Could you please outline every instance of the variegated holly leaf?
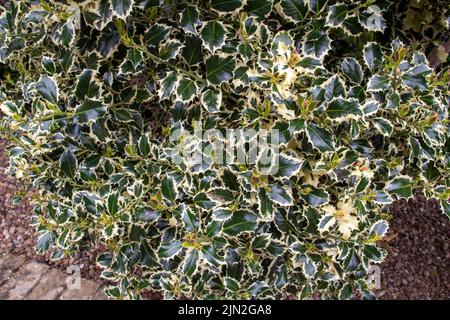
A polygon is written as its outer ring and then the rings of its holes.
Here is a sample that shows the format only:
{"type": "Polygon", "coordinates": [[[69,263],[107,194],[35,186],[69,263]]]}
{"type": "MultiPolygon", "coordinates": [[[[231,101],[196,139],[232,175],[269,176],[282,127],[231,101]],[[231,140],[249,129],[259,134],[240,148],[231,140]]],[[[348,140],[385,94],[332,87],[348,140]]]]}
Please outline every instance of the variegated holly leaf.
{"type": "Polygon", "coordinates": [[[334,151],[334,143],[332,135],[329,132],[322,128],[312,123],[307,125],[306,129],[307,135],[308,133],[309,140],[313,146],[322,152],[330,151],[334,151]]]}
{"type": "Polygon", "coordinates": [[[78,99],[83,100],[86,98],[95,98],[99,96],[100,92],[100,84],[95,78],[95,71],[90,69],[86,69],[78,76],[77,83],[75,89],[75,95],[78,99]]]}
{"type": "Polygon", "coordinates": [[[404,198],[408,198],[412,196],[412,191],[411,180],[408,176],[408,178],[402,178],[396,178],[389,182],[386,187],[386,191],[390,194],[392,195],[393,194],[398,196],[399,197],[404,198]]]}
{"type": "Polygon", "coordinates": [[[202,93],[201,98],[201,102],[203,106],[208,112],[213,113],[220,111],[220,110],[222,103],[222,94],[221,90],[211,89],[207,89],[206,91],[202,93]]]}
{"type": "Polygon", "coordinates": [[[182,12],[180,16],[180,25],[184,30],[186,32],[196,34],[197,32],[196,27],[200,25],[201,25],[201,21],[200,21],[198,9],[194,6],[187,6],[182,12]]]}
{"type": "Polygon", "coordinates": [[[35,85],[35,88],[38,94],[45,100],[50,103],[54,105],[58,105],[58,101],[59,93],[58,86],[54,80],[44,75],[43,75],[35,85]]]}
{"type": "Polygon", "coordinates": [[[327,107],[325,111],[331,119],[343,119],[343,118],[347,120],[351,118],[355,118],[362,115],[362,111],[359,102],[355,99],[350,99],[336,98],[329,102],[327,107]]]}
{"type": "Polygon", "coordinates": [[[331,42],[327,32],[323,30],[317,29],[319,30],[314,30],[310,32],[306,35],[305,40],[303,45],[303,49],[306,55],[309,55],[319,59],[322,59],[327,53],[330,49],[330,44],[331,42]]]}
{"type": "Polygon", "coordinates": [[[268,198],[275,204],[277,204],[283,206],[287,206],[291,205],[293,200],[291,192],[288,189],[277,184],[269,185],[270,189],[270,190],[267,194],[268,198]]]}
{"type": "Polygon", "coordinates": [[[382,63],[382,53],[379,44],[372,42],[366,44],[364,48],[364,60],[367,66],[372,70],[379,67],[382,63]]]}
{"type": "Polygon", "coordinates": [[[160,99],[166,99],[170,97],[178,84],[179,81],[178,76],[176,71],[171,71],[166,74],[166,76],[161,80],[160,84],[160,88],[158,92],[160,99]]]}
{"type": "Polygon", "coordinates": [[[128,16],[130,14],[134,0],[111,0],[111,8],[114,14],[118,16],[119,17],[124,18],[128,16]]]}
{"type": "Polygon", "coordinates": [[[226,234],[230,236],[235,236],[240,234],[244,232],[251,232],[255,230],[257,225],[257,216],[249,212],[245,211],[236,211],[238,212],[233,212],[232,216],[227,220],[224,223],[222,231],[226,234]]]}
{"type": "Polygon", "coordinates": [[[107,110],[106,106],[100,101],[96,100],[86,99],[83,103],[78,106],[75,110],[73,118],[74,122],[79,123],[89,123],[96,122],[106,114],[107,110]]]}
{"type": "Polygon", "coordinates": [[[431,74],[431,70],[428,66],[424,64],[421,64],[416,66],[402,74],[402,80],[405,86],[410,87],[410,88],[420,90],[422,91],[427,90],[428,83],[426,79],[427,76],[431,74]]]}
{"type": "Polygon", "coordinates": [[[206,66],[206,77],[209,83],[213,85],[219,85],[232,79],[235,66],[235,62],[234,58],[230,56],[228,57],[223,57],[216,55],[210,56],[212,57],[207,58],[205,62],[206,66]]]}
{"type": "Polygon", "coordinates": [[[210,52],[214,53],[218,49],[222,48],[225,43],[226,37],[226,31],[224,26],[221,22],[213,20],[205,23],[200,33],[200,36],[205,46],[210,52]]]}
{"type": "Polygon", "coordinates": [[[211,8],[216,11],[220,13],[232,13],[237,11],[241,8],[242,8],[245,3],[245,1],[237,0],[218,0],[220,1],[211,0],[211,8]]]}
{"type": "Polygon", "coordinates": [[[194,98],[197,91],[197,87],[196,83],[192,80],[188,79],[181,79],[178,84],[176,94],[177,92],[177,97],[180,101],[184,102],[188,102],[192,100],[194,98]]]}
{"type": "Polygon", "coordinates": [[[360,84],[362,82],[364,74],[361,66],[357,60],[353,58],[347,58],[342,62],[341,67],[343,72],[346,77],[352,82],[356,84],[360,84]]]}
{"type": "Polygon", "coordinates": [[[306,3],[302,0],[281,0],[279,4],[279,10],[282,15],[288,19],[295,22],[300,22],[304,20],[306,15],[308,11],[308,7],[306,3]]]}
{"type": "Polygon", "coordinates": [[[260,19],[267,17],[270,13],[272,9],[273,4],[273,0],[247,0],[247,4],[246,8],[245,8],[248,15],[253,15],[260,19]]]}
{"type": "Polygon", "coordinates": [[[335,27],[340,26],[347,16],[347,14],[349,10],[346,4],[336,4],[329,7],[328,15],[326,19],[326,24],[329,26],[335,27]]]}

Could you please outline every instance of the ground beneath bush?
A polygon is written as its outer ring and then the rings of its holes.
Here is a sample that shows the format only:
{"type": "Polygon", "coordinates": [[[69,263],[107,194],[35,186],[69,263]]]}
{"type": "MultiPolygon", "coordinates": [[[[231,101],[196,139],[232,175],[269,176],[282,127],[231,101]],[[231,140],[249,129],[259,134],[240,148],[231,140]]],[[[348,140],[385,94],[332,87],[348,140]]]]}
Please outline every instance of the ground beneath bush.
{"type": "Polygon", "coordinates": [[[389,207],[394,219],[390,220],[390,230],[386,238],[393,238],[388,243],[387,247],[389,252],[387,259],[381,266],[381,282],[382,288],[378,293],[379,299],[450,299],[450,221],[442,212],[437,201],[433,200],[426,200],[421,194],[416,194],[415,199],[397,201],[389,207]]]}
{"type": "MultiPolygon", "coordinates": [[[[450,299],[450,222],[442,213],[437,202],[432,200],[426,200],[419,193],[414,199],[398,201],[390,206],[390,211],[393,215],[388,236],[391,240],[384,243],[389,252],[388,258],[381,266],[381,289],[377,293],[380,299],[450,299]]],[[[36,235],[33,229],[29,224],[32,210],[28,203],[29,195],[23,203],[15,207],[10,204],[14,193],[22,189],[15,180],[5,172],[8,165],[6,150],[7,142],[0,140],[0,255],[12,253],[27,257],[65,271],[69,265],[76,265],[80,266],[83,277],[101,282],[100,270],[95,264],[96,255],[104,249],[97,248],[79,253],[73,258],[66,258],[56,262],[50,261],[49,254],[42,256],[36,254],[34,250],[36,235]]]]}

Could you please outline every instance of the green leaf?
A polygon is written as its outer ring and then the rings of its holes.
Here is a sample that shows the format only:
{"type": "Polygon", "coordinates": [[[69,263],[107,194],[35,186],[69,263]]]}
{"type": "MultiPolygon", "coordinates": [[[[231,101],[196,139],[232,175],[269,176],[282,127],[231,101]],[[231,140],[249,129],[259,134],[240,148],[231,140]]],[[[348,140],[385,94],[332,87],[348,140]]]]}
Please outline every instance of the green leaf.
{"type": "Polygon", "coordinates": [[[216,204],[216,203],[210,199],[209,199],[205,193],[198,193],[194,198],[194,203],[200,207],[207,210],[212,208],[217,205],[216,204]]]}
{"type": "Polygon", "coordinates": [[[41,63],[43,68],[46,72],[50,74],[54,74],[56,71],[56,67],[54,61],[51,57],[45,56],[43,56],[41,60],[41,63]]]}
{"type": "Polygon", "coordinates": [[[318,13],[323,9],[325,5],[328,1],[329,0],[309,0],[308,2],[310,10],[316,13],[318,13]]]}
{"type": "Polygon", "coordinates": [[[140,245],[140,261],[141,265],[146,266],[144,267],[154,268],[159,266],[158,259],[154,251],[150,246],[147,241],[142,241],[140,245]]]}
{"type": "Polygon", "coordinates": [[[219,49],[224,45],[225,41],[225,35],[226,31],[225,28],[221,22],[214,20],[206,23],[200,32],[200,36],[206,48],[212,53],[219,49]]]}
{"type": "Polygon", "coordinates": [[[76,157],[70,149],[67,149],[67,150],[63,152],[59,160],[61,169],[68,178],[73,179],[75,178],[78,165],[77,159],[76,157]]]}
{"type": "Polygon", "coordinates": [[[415,89],[423,91],[428,90],[428,85],[427,76],[433,71],[428,66],[424,64],[419,64],[421,65],[416,66],[402,75],[403,84],[413,89],[415,89]]]}
{"type": "Polygon", "coordinates": [[[270,190],[267,194],[268,198],[272,201],[282,206],[288,206],[292,205],[293,201],[291,193],[285,188],[282,187],[276,184],[272,184],[271,186],[270,184],[270,190]]]}
{"type": "Polygon", "coordinates": [[[242,7],[244,2],[240,0],[211,0],[211,8],[219,12],[234,12],[240,8],[242,7]]]}
{"type": "Polygon", "coordinates": [[[44,75],[42,75],[39,80],[35,85],[35,88],[39,95],[43,98],[50,103],[54,105],[58,105],[58,87],[55,81],[52,79],[44,75]]]}
{"type": "Polygon", "coordinates": [[[180,50],[182,46],[182,44],[177,40],[172,39],[167,41],[162,45],[161,46],[159,52],[159,56],[162,60],[167,61],[176,57],[180,50]]]}
{"type": "Polygon", "coordinates": [[[13,102],[9,101],[4,101],[0,106],[0,110],[8,116],[12,117],[13,116],[16,114],[18,114],[18,109],[16,105],[13,102]]]}
{"type": "Polygon", "coordinates": [[[363,111],[365,115],[367,115],[375,113],[380,107],[380,106],[379,102],[372,100],[367,100],[363,107],[363,111]]]}
{"type": "Polygon", "coordinates": [[[216,236],[222,231],[223,223],[224,222],[220,221],[212,220],[206,227],[206,236],[211,238],[216,236]]]}
{"type": "Polygon", "coordinates": [[[150,146],[149,136],[147,134],[143,134],[139,140],[139,142],[138,146],[140,154],[144,157],[148,157],[151,151],[150,146]]]}
{"type": "Polygon", "coordinates": [[[254,52],[253,47],[248,43],[240,43],[238,47],[238,51],[244,59],[250,59],[252,56],[254,52]]]}
{"type": "Polygon", "coordinates": [[[347,300],[351,298],[353,294],[353,290],[351,285],[350,284],[346,284],[340,289],[339,294],[339,300],[347,300]]]}
{"type": "Polygon", "coordinates": [[[394,179],[387,184],[386,190],[390,195],[394,194],[400,197],[401,198],[408,198],[412,196],[412,191],[411,180],[412,179],[404,177],[406,178],[398,178],[394,179]]]}
{"type": "Polygon", "coordinates": [[[235,68],[235,61],[233,57],[229,56],[230,57],[210,56],[206,61],[206,67],[207,79],[211,84],[215,85],[219,85],[232,79],[233,75],[233,72],[235,68]]]}
{"type": "Polygon", "coordinates": [[[93,98],[99,95],[100,91],[100,85],[95,81],[94,74],[94,70],[89,69],[85,69],[77,78],[77,83],[75,89],[75,95],[78,99],[83,100],[86,98],[93,98]]]}
{"type": "Polygon", "coordinates": [[[265,18],[271,12],[273,4],[273,0],[248,0],[247,2],[247,6],[246,11],[249,16],[253,15],[261,19],[265,18]]]}
{"type": "Polygon", "coordinates": [[[177,240],[172,240],[172,241],[164,243],[162,243],[158,251],[158,257],[167,259],[171,258],[180,252],[183,247],[182,246],[182,242],[177,240]]]}
{"type": "Polygon", "coordinates": [[[322,152],[330,151],[334,151],[334,143],[332,135],[329,132],[314,124],[311,123],[307,125],[306,129],[307,135],[308,133],[309,140],[313,146],[322,152]]]}
{"type": "Polygon", "coordinates": [[[329,202],[329,194],[325,190],[313,187],[309,187],[312,189],[309,193],[300,195],[302,196],[302,197],[310,206],[315,207],[323,205],[329,202]]]}
{"type": "Polygon", "coordinates": [[[358,101],[352,98],[350,99],[337,98],[328,103],[328,107],[325,111],[330,118],[333,119],[345,118],[349,116],[353,116],[353,117],[362,115],[362,111],[358,101]]]}
{"type": "Polygon", "coordinates": [[[116,192],[112,192],[107,198],[107,210],[110,215],[113,216],[119,211],[119,194],[116,192]]]}
{"type": "Polygon", "coordinates": [[[329,26],[335,27],[340,26],[347,16],[348,8],[346,4],[337,4],[329,7],[328,15],[327,16],[326,21],[326,25],[329,26]]]}
{"type": "Polygon", "coordinates": [[[197,232],[200,225],[199,215],[194,212],[188,208],[184,210],[183,211],[182,220],[183,220],[185,228],[187,232],[197,232]]]}
{"type": "Polygon", "coordinates": [[[331,42],[327,32],[321,29],[317,30],[314,30],[307,34],[303,49],[306,55],[312,56],[318,59],[322,59],[326,55],[330,48],[330,44],[331,42]]]}
{"type": "Polygon", "coordinates": [[[393,127],[390,121],[383,118],[374,118],[372,121],[372,122],[379,132],[385,136],[391,136],[391,135],[393,131],[393,127]]]}
{"type": "Polygon", "coordinates": [[[449,218],[450,218],[450,201],[442,200],[441,199],[440,204],[441,208],[444,214],[449,218]]]}
{"type": "Polygon", "coordinates": [[[135,71],[138,67],[143,61],[143,57],[142,53],[139,49],[133,48],[129,50],[128,49],[126,60],[130,61],[135,71]]]}
{"type": "Polygon", "coordinates": [[[154,25],[147,30],[145,34],[145,38],[146,44],[157,47],[162,40],[166,39],[170,31],[169,27],[165,25],[157,23],[154,24],[154,25]]]}
{"type": "Polygon", "coordinates": [[[211,245],[204,245],[201,250],[203,256],[207,263],[217,268],[224,264],[223,257],[222,257],[218,254],[218,250],[215,246],[211,245]]]}
{"type": "Polygon", "coordinates": [[[195,249],[194,249],[189,252],[189,253],[187,257],[183,266],[183,274],[184,274],[189,277],[193,275],[197,269],[198,265],[199,257],[199,251],[195,249]]]}
{"type": "Polygon", "coordinates": [[[264,220],[270,219],[273,213],[273,208],[272,203],[269,198],[267,194],[265,189],[261,188],[258,191],[258,208],[261,218],[266,219],[264,220]]]}
{"type": "Polygon", "coordinates": [[[370,6],[365,10],[363,11],[359,18],[359,21],[362,26],[369,31],[376,31],[383,32],[386,27],[386,22],[382,16],[382,10],[377,6],[370,6]]]}
{"type": "Polygon", "coordinates": [[[61,44],[67,48],[71,47],[74,41],[75,37],[75,29],[72,21],[68,20],[62,27],[59,31],[59,36],[58,40],[61,44]]]}
{"type": "Polygon", "coordinates": [[[229,190],[225,188],[214,188],[210,193],[211,197],[215,200],[222,203],[231,202],[235,200],[235,197],[233,193],[229,190]]]}
{"type": "Polygon", "coordinates": [[[313,260],[312,260],[306,256],[304,256],[303,263],[303,271],[305,275],[306,276],[310,278],[314,277],[315,274],[317,270],[317,267],[313,260]]]}
{"type": "Polygon", "coordinates": [[[370,236],[375,236],[384,237],[388,230],[389,226],[388,222],[384,220],[380,220],[376,222],[375,222],[370,229],[370,236]]]}
{"type": "Polygon", "coordinates": [[[198,64],[203,61],[202,46],[202,41],[200,38],[193,36],[189,36],[191,37],[187,37],[185,41],[185,45],[182,51],[182,56],[183,58],[189,66],[194,66],[198,64]]]}
{"type": "Polygon", "coordinates": [[[240,286],[238,281],[237,280],[230,277],[224,277],[224,281],[225,287],[226,289],[232,292],[237,292],[240,290],[240,286]]]}
{"type": "Polygon", "coordinates": [[[72,50],[66,50],[62,55],[59,60],[59,62],[64,72],[67,74],[70,70],[73,64],[73,53],[70,51],[72,50]]]}
{"type": "Polygon", "coordinates": [[[122,123],[127,124],[139,129],[142,129],[144,124],[143,125],[143,120],[141,114],[141,113],[136,110],[134,110],[126,108],[118,108],[114,109],[114,114],[117,120],[122,123]]]}
{"type": "Polygon", "coordinates": [[[278,158],[278,168],[277,172],[274,176],[289,178],[296,174],[300,169],[302,162],[294,158],[285,156],[286,155],[280,155],[278,158]]]}
{"type": "Polygon", "coordinates": [[[387,204],[392,202],[392,198],[386,193],[385,192],[380,190],[376,190],[375,193],[375,197],[374,201],[377,203],[383,204],[387,204]]]}
{"type": "Polygon", "coordinates": [[[374,42],[369,42],[364,48],[364,61],[371,71],[372,70],[381,66],[382,62],[382,53],[381,48],[378,44],[374,42]]]}
{"type": "Polygon", "coordinates": [[[390,84],[390,80],[389,77],[382,75],[374,75],[369,79],[368,84],[368,91],[383,91],[389,88],[390,84]]]}
{"type": "Polygon", "coordinates": [[[211,89],[207,89],[207,90],[203,92],[201,98],[201,102],[204,108],[210,113],[212,113],[219,112],[222,104],[222,92],[221,90],[211,89]]]}
{"type": "Polygon", "coordinates": [[[368,245],[364,246],[363,252],[366,257],[372,261],[377,262],[382,262],[383,260],[383,255],[381,251],[375,246],[371,245],[368,245]]]}
{"type": "Polygon", "coordinates": [[[264,234],[256,236],[252,239],[251,248],[254,250],[258,250],[267,248],[270,238],[270,234],[264,234]]]}
{"type": "Polygon", "coordinates": [[[299,22],[303,21],[308,11],[308,7],[306,3],[302,0],[282,0],[279,4],[281,9],[282,14],[290,20],[294,22],[299,22]]]}
{"type": "Polygon", "coordinates": [[[199,13],[196,7],[194,6],[186,6],[186,7],[183,11],[180,16],[180,25],[183,29],[185,32],[190,33],[196,34],[197,33],[196,28],[198,26],[202,23],[201,22],[199,18],[199,13]]]}
{"type": "Polygon", "coordinates": [[[97,121],[105,115],[107,111],[105,106],[100,101],[88,99],[84,101],[81,105],[76,108],[74,113],[73,120],[76,123],[86,123],[93,122],[97,121]]]}
{"type": "Polygon", "coordinates": [[[247,211],[235,211],[229,219],[225,221],[223,228],[224,233],[231,236],[235,236],[241,233],[246,232],[251,232],[255,230],[257,225],[257,216],[247,211]]]}
{"type": "Polygon", "coordinates": [[[187,79],[181,79],[178,85],[177,90],[177,94],[178,100],[184,102],[188,102],[192,100],[194,98],[197,91],[197,86],[195,82],[191,80],[187,79]]]}
{"type": "Polygon", "coordinates": [[[360,193],[366,190],[370,183],[370,179],[368,177],[362,176],[361,176],[360,180],[357,185],[355,191],[355,193],[360,193]]]}
{"type": "Polygon", "coordinates": [[[336,76],[331,77],[325,84],[325,99],[329,101],[335,98],[340,97],[345,95],[345,85],[340,77],[336,75],[336,76]]]}
{"type": "Polygon", "coordinates": [[[158,212],[153,210],[148,207],[143,207],[145,208],[141,208],[136,211],[136,216],[139,221],[144,222],[149,222],[154,221],[159,218],[159,214],[158,212]]]}
{"type": "Polygon", "coordinates": [[[165,78],[161,80],[160,84],[160,88],[158,92],[159,96],[161,100],[167,99],[172,96],[172,92],[173,92],[178,80],[178,76],[176,72],[177,71],[171,71],[169,72],[168,72],[165,78]]]}
{"type": "Polygon", "coordinates": [[[347,58],[342,62],[341,67],[344,74],[349,80],[355,84],[359,84],[362,82],[363,76],[363,71],[361,66],[357,60],[353,58],[347,58]]]}
{"type": "Polygon", "coordinates": [[[236,175],[232,172],[229,170],[224,170],[222,177],[222,179],[225,185],[228,188],[234,191],[239,191],[240,189],[240,185],[236,175]]]}
{"type": "Polygon", "coordinates": [[[127,17],[130,13],[132,9],[133,0],[111,0],[111,3],[113,11],[116,15],[122,18],[127,17]]]}
{"type": "Polygon", "coordinates": [[[98,41],[98,45],[97,49],[103,57],[110,57],[115,51],[120,42],[120,35],[116,29],[114,28],[109,28],[107,29],[102,31],[101,35],[98,41]]]}
{"type": "Polygon", "coordinates": [[[334,215],[326,214],[320,218],[318,225],[318,228],[321,232],[328,231],[336,222],[334,215]]]}
{"type": "Polygon", "coordinates": [[[177,192],[174,179],[171,177],[166,176],[162,181],[161,184],[161,190],[164,197],[166,199],[173,203],[174,203],[177,197],[177,192]]]}
{"type": "Polygon", "coordinates": [[[39,253],[44,253],[48,251],[50,247],[53,243],[55,236],[54,232],[50,231],[51,232],[46,232],[39,237],[36,243],[36,251],[39,253]]]}

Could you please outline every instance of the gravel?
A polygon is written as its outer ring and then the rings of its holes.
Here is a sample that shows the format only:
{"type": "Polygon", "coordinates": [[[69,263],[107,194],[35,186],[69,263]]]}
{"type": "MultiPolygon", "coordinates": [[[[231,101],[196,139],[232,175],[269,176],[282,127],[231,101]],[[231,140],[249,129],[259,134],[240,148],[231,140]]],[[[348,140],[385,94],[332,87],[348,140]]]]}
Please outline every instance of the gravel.
{"type": "Polygon", "coordinates": [[[389,252],[386,260],[381,266],[381,289],[378,293],[379,299],[418,299],[425,300],[450,299],[450,221],[442,212],[437,200],[427,200],[422,194],[417,193],[414,199],[405,200],[403,199],[392,204],[389,209],[393,216],[387,237],[392,239],[385,244],[389,252]]]}
{"type": "MultiPolygon", "coordinates": [[[[414,199],[396,201],[389,209],[394,218],[390,221],[390,230],[386,238],[391,239],[382,242],[389,252],[387,259],[381,266],[381,288],[376,295],[381,299],[450,299],[450,221],[442,213],[436,200],[427,200],[420,194],[416,194],[414,199]]],[[[15,180],[5,172],[8,165],[8,158],[5,151],[7,144],[4,140],[0,140],[0,254],[9,253],[19,254],[65,271],[69,265],[77,265],[81,267],[82,276],[89,279],[104,282],[100,277],[100,269],[95,264],[96,256],[105,249],[100,247],[81,252],[70,258],[65,258],[57,262],[50,261],[49,254],[43,255],[37,255],[33,247],[36,240],[36,233],[29,223],[32,213],[32,209],[29,204],[30,192],[22,204],[14,207],[10,203],[15,192],[23,190],[15,180]]],[[[148,292],[145,296],[149,299],[161,299],[160,294],[148,292]]]]}

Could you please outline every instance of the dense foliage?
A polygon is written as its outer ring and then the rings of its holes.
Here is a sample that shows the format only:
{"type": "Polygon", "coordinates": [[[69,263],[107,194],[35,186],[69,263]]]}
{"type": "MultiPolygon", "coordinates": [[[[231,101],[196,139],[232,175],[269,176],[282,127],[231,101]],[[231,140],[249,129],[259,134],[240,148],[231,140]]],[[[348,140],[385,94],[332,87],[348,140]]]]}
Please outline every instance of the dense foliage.
{"type": "MultiPolygon", "coordinates": [[[[118,283],[106,291],[115,298],[139,298],[146,289],[161,290],[166,298],[279,298],[291,293],[302,299],[314,294],[332,298],[373,297],[368,271],[371,264],[381,263],[387,253],[378,244],[388,229],[386,205],[397,198],[411,198],[415,189],[439,200],[444,212],[450,216],[449,146],[448,116],[450,75],[446,64],[437,71],[430,68],[421,48],[396,39],[390,1],[261,0],[197,1],[140,0],[58,1],[13,1],[0,15],[0,61],[11,70],[2,78],[0,98],[4,131],[11,141],[11,172],[36,188],[34,222],[39,233],[38,252],[53,250],[54,260],[97,244],[105,244],[108,250],[98,258],[104,277],[118,283]],[[223,139],[227,129],[279,132],[279,143],[268,147],[279,150],[274,171],[267,172],[267,163],[222,163],[215,141],[223,139]],[[202,148],[203,162],[194,161],[186,151],[202,148]],[[170,118],[170,124],[156,134],[163,117],[170,118]],[[200,134],[206,129],[216,129],[214,138],[200,134]]],[[[251,141],[241,138],[237,144],[246,151],[251,141]]],[[[448,29],[446,18],[439,22],[448,29]]]]}

